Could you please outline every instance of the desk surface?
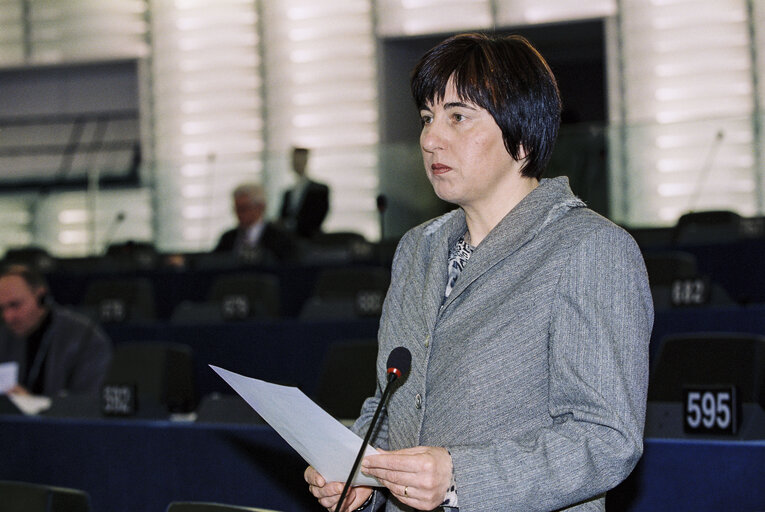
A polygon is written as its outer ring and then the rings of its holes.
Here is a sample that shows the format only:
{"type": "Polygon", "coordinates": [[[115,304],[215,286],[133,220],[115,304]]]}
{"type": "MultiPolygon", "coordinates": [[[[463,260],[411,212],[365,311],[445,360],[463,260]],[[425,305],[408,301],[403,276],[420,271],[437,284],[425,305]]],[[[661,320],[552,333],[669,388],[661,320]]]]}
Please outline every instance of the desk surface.
{"type": "MultiPolygon", "coordinates": [[[[179,423],[165,421],[50,419],[16,416],[0,416],[0,479],[18,480],[80,488],[90,493],[94,512],[163,512],[169,502],[177,500],[219,501],[232,504],[263,507],[287,512],[322,510],[308,493],[301,477],[306,464],[270,427],[263,425],[240,426],[179,423]]],[[[644,456],[630,478],[609,496],[609,511],[652,512],[659,510],[709,512],[765,510],[765,441],[743,442],[721,442],[650,439],[646,441],[644,456]]]]}

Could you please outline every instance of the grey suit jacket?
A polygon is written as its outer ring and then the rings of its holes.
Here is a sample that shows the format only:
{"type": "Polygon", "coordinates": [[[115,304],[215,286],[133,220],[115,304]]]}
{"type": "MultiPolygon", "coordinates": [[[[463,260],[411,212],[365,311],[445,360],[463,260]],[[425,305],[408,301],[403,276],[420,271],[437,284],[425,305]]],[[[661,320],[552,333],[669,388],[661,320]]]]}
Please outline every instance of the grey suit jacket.
{"type": "MultiPolygon", "coordinates": [[[[629,475],[641,454],[648,374],[648,344],[654,318],[645,265],[636,243],[625,231],[588,209],[571,192],[566,178],[544,180],[497,225],[474,251],[448,299],[442,304],[446,284],[448,251],[466,230],[464,213],[459,209],[409,231],[401,240],[394,259],[392,282],[385,301],[379,334],[378,385],[377,396],[367,400],[353,430],[365,434],[385,382],[385,361],[393,347],[404,345],[412,352],[412,371],[391,396],[383,422],[371,443],[387,450],[423,445],[448,447],[452,457],[460,512],[500,511],[604,510],[604,493],[629,475]]],[[[408,509],[382,491],[375,493],[374,507],[392,511],[408,509]]]]}
{"type": "MultiPolygon", "coordinates": [[[[51,308],[52,322],[43,336],[40,351],[45,350],[44,380],[44,395],[52,396],[64,391],[73,394],[89,394],[98,392],[108,370],[112,355],[112,343],[100,327],[86,317],[54,304],[51,308]]],[[[19,363],[19,380],[23,379],[27,374],[29,366],[34,363],[26,361],[26,341],[15,336],[5,326],[0,326],[0,362],[13,361],[19,363]]]]}

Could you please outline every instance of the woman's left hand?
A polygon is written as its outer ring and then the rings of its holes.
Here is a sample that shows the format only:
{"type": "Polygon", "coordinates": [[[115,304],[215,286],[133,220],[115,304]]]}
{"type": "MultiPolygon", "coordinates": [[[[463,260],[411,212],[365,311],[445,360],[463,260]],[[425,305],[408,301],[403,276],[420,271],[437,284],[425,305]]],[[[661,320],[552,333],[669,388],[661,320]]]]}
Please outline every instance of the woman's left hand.
{"type": "Polygon", "coordinates": [[[431,510],[442,504],[452,480],[452,462],[450,454],[444,447],[414,447],[406,449],[382,453],[365,457],[362,462],[361,471],[376,478],[391,491],[399,501],[416,509],[425,510],[431,510]]]}

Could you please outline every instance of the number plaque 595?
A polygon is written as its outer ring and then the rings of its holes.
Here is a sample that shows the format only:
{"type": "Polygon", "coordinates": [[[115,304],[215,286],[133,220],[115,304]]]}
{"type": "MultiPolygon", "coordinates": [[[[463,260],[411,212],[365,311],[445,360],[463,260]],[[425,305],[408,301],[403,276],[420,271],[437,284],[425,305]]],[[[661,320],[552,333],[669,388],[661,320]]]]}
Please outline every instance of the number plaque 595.
{"type": "Polygon", "coordinates": [[[738,427],[738,404],[735,386],[722,386],[724,387],[694,388],[684,388],[684,431],[690,433],[725,434],[736,434],[738,427]]]}

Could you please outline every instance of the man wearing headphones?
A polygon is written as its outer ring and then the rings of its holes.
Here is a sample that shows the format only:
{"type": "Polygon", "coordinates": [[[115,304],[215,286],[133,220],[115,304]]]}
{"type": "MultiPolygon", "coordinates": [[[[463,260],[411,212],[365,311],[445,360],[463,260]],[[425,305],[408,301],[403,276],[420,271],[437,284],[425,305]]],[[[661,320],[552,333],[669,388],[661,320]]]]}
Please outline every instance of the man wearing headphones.
{"type": "Polygon", "coordinates": [[[52,396],[65,392],[72,394],[97,393],[108,369],[112,353],[111,341],[98,325],[86,317],[58,305],[49,297],[47,284],[41,275],[25,265],[11,265],[0,269],[0,310],[3,322],[0,326],[0,362],[16,362],[18,366],[18,384],[7,392],[14,393],[52,396]]]}

